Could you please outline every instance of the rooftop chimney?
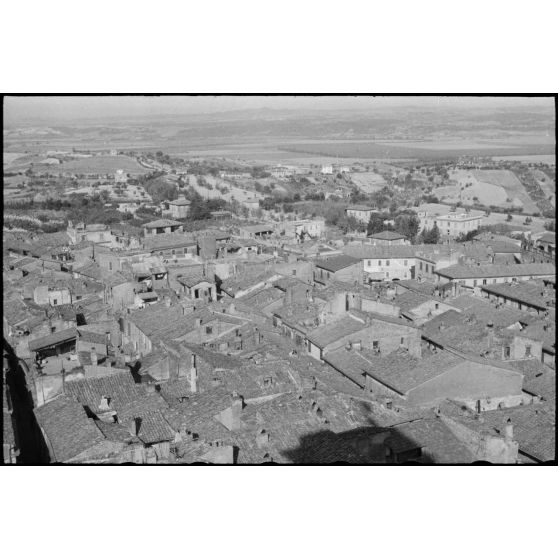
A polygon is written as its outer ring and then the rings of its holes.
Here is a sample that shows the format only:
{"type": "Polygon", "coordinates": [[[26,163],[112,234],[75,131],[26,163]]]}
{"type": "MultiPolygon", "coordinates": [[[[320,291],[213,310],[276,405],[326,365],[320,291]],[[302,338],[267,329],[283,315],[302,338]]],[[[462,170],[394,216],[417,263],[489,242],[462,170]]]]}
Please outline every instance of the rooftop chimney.
{"type": "Polygon", "coordinates": [[[269,443],[269,433],[266,432],[265,429],[261,429],[258,433],[256,437],[256,441],[258,448],[261,448],[265,446],[269,443]]]}
{"type": "Polygon", "coordinates": [[[132,424],[132,429],[131,433],[136,436],[139,435],[141,427],[142,422],[142,418],[138,417],[135,417],[132,424]]]}
{"type": "Polygon", "coordinates": [[[506,442],[510,442],[513,441],[513,425],[511,421],[512,420],[508,418],[504,428],[504,435],[506,442]]]}
{"type": "Polygon", "coordinates": [[[197,381],[198,377],[197,374],[196,359],[196,355],[192,353],[192,365],[190,371],[190,384],[192,394],[197,392],[197,381]]]}

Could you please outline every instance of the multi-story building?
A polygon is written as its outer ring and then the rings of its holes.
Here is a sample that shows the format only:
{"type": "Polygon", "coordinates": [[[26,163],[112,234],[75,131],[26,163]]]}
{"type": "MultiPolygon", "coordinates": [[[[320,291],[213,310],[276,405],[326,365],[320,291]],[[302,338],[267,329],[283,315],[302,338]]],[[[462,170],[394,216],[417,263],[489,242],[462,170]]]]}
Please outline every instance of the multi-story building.
{"type": "Polygon", "coordinates": [[[188,216],[190,209],[191,202],[183,197],[185,196],[180,196],[178,199],[166,202],[166,207],[163,211],[163,215],[169,216],[174,219],[184,219],[188,216]]]}
{"type": "Polygon", "coordinates": [[[368,223],[372,214],[377,211],[373,208],[368,206],[360,205],[353,205],[346,208],[345,212],[348,217],[352,217],[359,221],[364,223],[368,223]]]}
{"type": "Polygon", "coordinates": [[[448,239],[457,237],[479,229],[482,224],[482,215],[478,213],[457,212],[453,212],[443,215],[432,214],[425,211],[418,213],[420,224],[420,231],[427,229],[431,229],[436,225],[440,232],[440,239],[448,239]]]}

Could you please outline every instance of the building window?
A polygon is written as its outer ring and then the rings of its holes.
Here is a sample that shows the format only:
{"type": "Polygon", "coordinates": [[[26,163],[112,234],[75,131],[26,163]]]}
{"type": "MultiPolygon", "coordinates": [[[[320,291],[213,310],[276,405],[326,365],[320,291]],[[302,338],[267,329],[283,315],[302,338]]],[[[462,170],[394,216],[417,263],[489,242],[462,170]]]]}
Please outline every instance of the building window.
{"type": "Polygon", "coordinates": [[[212,334],[212,327],[210,326],[206,326],[205,330],[207,335],[212,334]]]}
{"type": "Polygon", "coordinates": [[[525,350],[525,356],[528,357],[532,356],[531,351],[531,345],[526,345],[525,350]]]}
{"type": "Polygon", "coordinates": [[[438,310],[439,308],[439,303],[435,303],[435,309],[438,310]]]}
{"type": "Polygon", "coordinates": [[[422,272],[423,266],[422,262],[419,262],[419,268],[422,272]]]}
{"type": "Polygon", "coordinates": [[[292,270],[292,275],[295,276],[296,276],[297,272],[297,270],[295,269],[292,270]]]}
{"type": "Polygon", "coordinates": [[[482,284],[485,285],[487,284],[487,279],[483,279],[482,284]]]}
{"type": "Polygon", "coordinates": [[[384,265],[389,266],[390,264],[390,260],[386,260],[386,264],[384,265]]]}
{"type": "Polygon", "coordinates": [[[504,357],[505,359],[509,359],[511,355],[511,347],[507,346],[505,347],[504,348],[504,357]]]}
{"type": "Polygon", "coordinates": [[[389,272],[386,272],[386,278],[389,278],[389,272]]]}
{"type": "Polygon", "coordinates": [[[379,267],[380,266],[382,266],[382,262],[380,259],[378,262],[379,267]]]}
{"type": "Polygon", "coordinates": [[[477,279],[473,280],[473,286],[476,287],[477,285],[477,280],[475,280],[477,279]]]}
{"type": "Polygon", "coordinates": [[[367,264],[370,268],[371,264],[371,260],[368,260],[368,264],[367,264]]]}
{"type": "Polygon", "coordinates": [[[112,271],[112,262],[109,262],[109,270],[112,271]]]}
{"type": "Polygon", "coordinates": [[[57,299],[53,299],[53,305],[57,305],[58,302],[57,299]]]}
{"type": "Polygon", "coordinates": [[[404,260],[404,266],[407,266],[408,264],[408,260],[404,260]]]}

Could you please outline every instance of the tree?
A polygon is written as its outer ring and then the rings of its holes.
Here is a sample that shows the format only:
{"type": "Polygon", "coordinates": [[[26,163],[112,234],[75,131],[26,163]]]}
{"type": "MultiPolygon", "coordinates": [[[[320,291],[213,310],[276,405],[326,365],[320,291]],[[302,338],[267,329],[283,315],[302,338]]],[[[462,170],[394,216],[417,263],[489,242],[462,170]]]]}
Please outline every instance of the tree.
{"type": "Polygon", "coordinates": [[[513,220],[513,216],[509,213],[508,212],[506,219],[507,222],[509,222],[513,220]]]}
{"type": "Polygon", "coordinates": [[[417,235],[420,226],[420,222],[417,216],[414,212],[403,212],[398,215],[395,219],[395,230],[401,234],[407,236],[412,242],[417,235]]]}
{"type": "Polygon", "coordinates": [[[372,214],[369,221],[367,225],[367,234],[369,235],[377,233],[382,231],[386,229],[384,225],[384,217],[379,214],[372,214]]]}
{"type": "Polygon", "coordinates": [[[428,244],[437,244],[440,239],[440,232],[436,224],[430,229],[423,229],[421,235],[421,239],[423,243],[428,244]]]}

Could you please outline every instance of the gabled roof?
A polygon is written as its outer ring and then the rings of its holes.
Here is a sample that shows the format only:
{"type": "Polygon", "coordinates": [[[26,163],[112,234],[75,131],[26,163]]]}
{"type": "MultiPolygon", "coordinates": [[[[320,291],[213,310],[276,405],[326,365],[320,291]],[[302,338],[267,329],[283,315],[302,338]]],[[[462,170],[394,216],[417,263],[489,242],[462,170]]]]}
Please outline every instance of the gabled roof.
{"type": "Polygon", "coordinates": [[[91,343],[107,345],[107,339],[106,335],[92,331],[77,328],[77,332],[78,336],[78,340],[82,340],[82,341],[91,343]]]}
{"type": "Polygon", "coordinates": [[[394,231],[385,230],[380,232],[376,233],[369,234],[368,237],[371,238],[381,240],[392,240],[405,239],[406,237],[405,235],[398,233],[394,231]]]}
{"type": "Polygon", "coordinates": [[[38,408],[34,409],[34,413],[41,428],[45,433],[52,449],[54,462],[65,462],[103,441],[105,437],[92,420],[88,418],[81,404],[66,395],[62,395],[38,408]]]}
{"type": "Polygon", "coordinates": [[[66,342],[76,338],[76,328],[69,328],[69,329],[58,331],[49,335],[36,339],[30,340],[28,344],[30,350],[35,351],[54,345],[66,342]]]}
{"type": "Polygon", "coordinates": [[[174,226],[179,226],[183,224],[180,222],[168,219],[160,219],[144,224],[143,227],[149,229],[158,228],[162,228],[174,226]]]}
{"type": "Polygon", "coordinates": [[[192,287],[199,284],[203,282],[207,282],[212,284],[214,283],[211,279],[200,274],[192,275],[182,276],[177,278],[177,282],[188,287],[192,287]]]}
{"type": "Polygon", "coordinates": [[[493,265],[489,264],[473,266],[463,265],[455,265],[434,271],[438,275],[452,279],[482,278],[497,277],[539,276],[546,275],[556,275],[556,268],[554,264],[546,263],[528,263],[526,264],[504,265],[493,265]]]}
{"type": "Polygon", "coordinates": [[[354,334],[368,327],[360,321],[347,316],[340,319],[332,323],[321,326],[314,330],[308,335],[308,339],[314,344],[320,348],[324,348],[331,343],[340,339],[348,335],[354,334]]]}
{"type": "Polygon", "coordinates": [[[347,206],[346,211],[350,210],[359,211],[375,211],[375,208],[369,206],[361,205],[357,205],[359,204],[355,205],[347,206]]]}
{"type": "Polygon", "coordinates": [[[334,256],[328,259],[320,259],[315,261],[315,266],[319,268],[327,270],[327,271],[336,272],[356,264],[360,263],[360,260],[350,256],[346,255],[340,255],[338,256],[334,256]]]}
{"type": "Polygon", "coordinates": [[[545,293],[545,289],[542,285],[535,282],[525,281],[527,282],[519,282],[514,284],[504,283],[482,286],[481,289],[486,292],[498,295],[521,302],[537,309],[544,310],[550,306],[555,299],[555,293],[545,293]]]}
{"type": "Polygon", "coordinates": [[[189,200],[183,199],[175,199],[177,200],[168,201],[169,205],[183,206],[187,206],[191,205],[191,202],[189,200]]]}
{"type": "Polygon", "coordinates": [[[149,411],[141,414],[137,436],[144,444],[151,444],[173,440],[175,436],[175,431],[173,430],[160,411],[149,411]]]}
{"type": "Polygon", "coordinates": [[[109,397],[110,408],[118,411],[119,407],[134,402],[144,394],[144,392],[140,385],[136,385],[131,372],[128,370],[106,376],[76,380],[66,382],[65,386],[66,394],[79,402],[82,406],[87,407],[94,413],[100,412],[99,406],[103,397],[109,397]]]}

